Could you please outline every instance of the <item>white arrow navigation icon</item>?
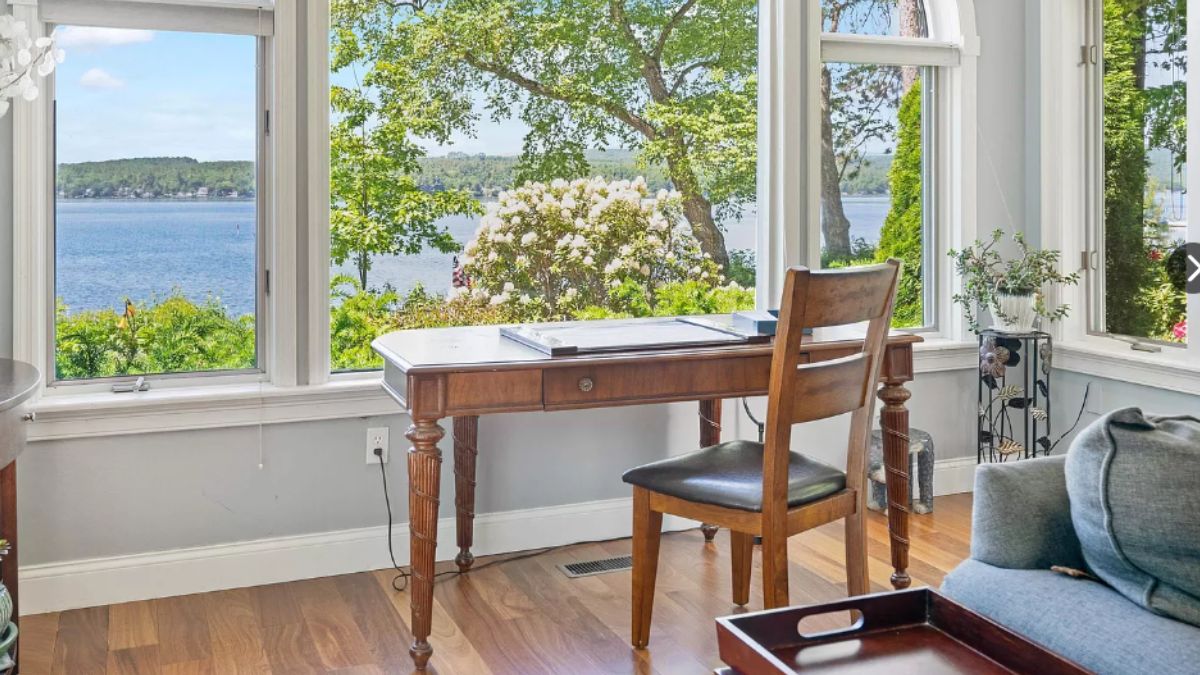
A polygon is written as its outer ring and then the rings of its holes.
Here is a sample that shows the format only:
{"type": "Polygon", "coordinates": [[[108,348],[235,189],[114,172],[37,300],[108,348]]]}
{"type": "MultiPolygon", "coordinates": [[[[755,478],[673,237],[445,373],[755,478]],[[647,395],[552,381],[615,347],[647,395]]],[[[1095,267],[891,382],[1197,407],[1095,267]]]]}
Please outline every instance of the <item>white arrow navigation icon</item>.
{"type": "Polygon", "coordinates": [[[1195,281],[1200,275],[1200,263],[1195,256],[1189,254],[1188,257],[1189,262],[1197,268],[1187,279],[1188,283],[1195,281]]]}

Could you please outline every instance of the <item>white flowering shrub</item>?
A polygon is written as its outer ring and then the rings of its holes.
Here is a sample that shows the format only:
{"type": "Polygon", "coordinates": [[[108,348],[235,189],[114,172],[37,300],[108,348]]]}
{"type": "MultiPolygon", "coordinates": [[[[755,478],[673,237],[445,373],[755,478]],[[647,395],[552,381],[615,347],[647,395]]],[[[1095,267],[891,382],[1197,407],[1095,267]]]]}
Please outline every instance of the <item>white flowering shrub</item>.
{"type": "Polygon", "coordinates": [[[532,183],[501,193],[482,219],[474,239],[467,244],[462,261],[471,285],[458,291],[467,300],[508,307],[523,320],[553,319],[602,314],[646,315],[653,313],[662,289],[686,282],[700,292],[718,288],[724,281],[717,265],[704,253],[681,212],[679,194],[663,190],[651,195],[642,177],[632,180],[607,181],[601,178],[532,183]]]}
{"type": "Polygon", "coordinates": [[[41,37],[35,40],[30,38],[26,24],[7,14],[0,14],[0,118],[6,114],[10,106],[10,99],[17,98],[28,101],[36,100],[40,92],[34,77],[47,77],[65,57],[63,50],[55,48],[53,38],[41,37]]]}

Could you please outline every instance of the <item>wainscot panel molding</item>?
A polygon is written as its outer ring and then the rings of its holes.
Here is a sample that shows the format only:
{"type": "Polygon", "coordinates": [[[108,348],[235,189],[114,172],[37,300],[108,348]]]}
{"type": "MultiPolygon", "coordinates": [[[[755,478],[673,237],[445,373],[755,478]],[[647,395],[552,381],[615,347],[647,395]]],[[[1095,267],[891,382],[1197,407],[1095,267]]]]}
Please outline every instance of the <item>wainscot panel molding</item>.
{"type": "MultiPolygon", "coordinates": [[[[299,386],[280,386],[253,383],[165,388],[130,394],[115,394],[106,391],[81,394],[52,394],[43,396],[34,406],[35,418],[29,429],[29,442],[252,426],[337,419],[360,418],[399,414],[399,407],[382,389],[379,376],[334,379],[321,385],[299,386]]],[[[914,367],[917,374],[974,369],[977,346],[973,343],[928,339],[914,348],[914,367]]]]}
{"type": "MultiPolygon", "coordinates": [[[[386,545],[387,527],[379,526],[345,530],[146,553],[20,567],[23,613],[33,614],[391,568],[386,545]]],[[[477,515],[473,550],[480,556],[557,546],[583,541],[629,537],[631,533],[632,503],[630,497],[573,504],[477,515]]],[[[935,495],[940,496],[972,491],[975,458],[956,458],[935,463],[935,495]]],[[[454,516],[439,519],[437,560],[450,562],[457,553],[454,516]]],[[[408,565],[408,524],[403,522],[392,529],[398,563],[408,565]]],[[[696,528],[700,523],[670,516],[664,518],[664,532],[696,528]]]]}

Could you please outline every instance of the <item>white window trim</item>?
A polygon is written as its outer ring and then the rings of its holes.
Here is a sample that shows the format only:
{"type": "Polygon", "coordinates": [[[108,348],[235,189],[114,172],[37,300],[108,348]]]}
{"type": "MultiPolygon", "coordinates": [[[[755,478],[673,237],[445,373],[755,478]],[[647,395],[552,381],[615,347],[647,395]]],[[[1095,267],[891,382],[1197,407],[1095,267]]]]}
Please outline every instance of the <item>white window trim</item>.
{"type": "MultiPolygon", "coordinates": [[[[295,100],[297,81],[294,3],[282,3],[274,13],[277,34],[270,39],[265,108],[272,110],[271,133],[266,139],[267,169],[265,176],[267,196],[260,235],[266,239],[265,270],[271,270],[271,291],[258,313],[260,341],[259,373],[203,373],[154,376],[154,388],[213,387],[268,381],[277,386],[296,385],[297,358],[296,343],[296,199],[297,189],[295,144],[279,140],[296,137],[296,106],[278,103],[295,100]]],[[[46,95],[30,103],[18,102],[13,106],[14,208],[13,259],[14,357],[45,368],[52,362],[51,327],[55,315],[51,296],[53,267],[50,261],[54,169],[51,156],[52,96],[46,95]]],[[[63,386],[43,386],[42,397],[84,397],[99,392],[110,393],[111,380],[75,383],[63,386]]],[[[13,15],[26,22],[35,38],[46,33],[46,26],[38,16],[36,0],[13,0],[13,15]]]]}
{"type": "MultiPolygon", "coordinates": [[[[1039,84],[1041,140],[1040,150],[1042,246],[1062,251],[1064,271],[1085,272],[1079,256],[1090,248],[1089,233],[1094,216],[1089,200],[1089,182],[1102,168],[1089,165],[1090,126],[1084,120],[1099,120],[1098,111],[1090,107],[1088,92],[1089,68],[1083,67],[1080,50],[1087,42],[1085,13],[1087,0],[1064,0],[1051,3],[1040,3],[1039,84]]],[[[1086,282],[1059,290],[1059,301],[1071,305],[1071,315],[1051,329],[1056,338],[1057,369],[1200,395],[1200,340],[1194,334],[1187,347],[1162,346],[1160,353],[1135,352],[1127,341],[1093,332],[1089,324],[1089,308],[1094,300],[1086,282]]],[[[1191,72],[1188,90],[1188,110],[1200,110],[1200,72],[1191,72]]],[[[1189,324],[1200,319],[1200,295],[1188,295],[1189,324]]],[[[1188,195],[1200,195],[1200,171],[1189,171],[1188,195]]],[[[1200,218],[1189,219],[1189,241],[1200,241],[1200,218]]],[[[1200,143],[1200,124],[1188,124],[1188,144],[1200,143]]],[[[1189,43],[1189,59],[1200,64],[1200,44],[1189,43]]],[[[1200,36],[1200,29],[1195,28],[1200,17],[1191,11],[1189,29],[1200,36]]]]}
{"type": "MultiPolygon", "coordinates": [[[[270,424],[394,414],[400,412],[382,390],[380,372],[329,374],[329,183],[327,3],[308,3],[308,16],[292,2],[280,2],[275,11],[275,70],[271,88],[275,102],[297,101],[297,106],[271,104],[276,174],[271,178],[274,246],[269,256],[273,287],[267,313],[272,356],[266,367],[268,381],[215,377],[158,381],[150,392],[115,395],[105,391],[47,394],[35,406],[37,418],[29,430],[32,441],[270,424]],[[298,166],[297,152],[306,153],[306,175],[298,166]],[[307,128],[301,129],[296,109],[303,107],[307,128]],[[305,275],[307,293],[299,292],[300,274],[305,275]],[[301,199],[308,216],[298,221],[301,199]],[[297,81],[308,74],[306,88],[297,81]],[[307,378],[298,377],[306,364],[307,378]]],[[[821,57],[819,4],[789,0],[762,0],[760,31],[760,116],[761,152],[759,170],[760,216],[758,297],[778,297],[787,266],[819,263],[819,195],[819,156],[802,149],[819,147],[819,72],[821,57]],[[793,152],[771,152],[771,148],[794,148],[793,152]]],[[[946,68],[938,104],[945,137],[937,146],[940,175],[954,178],[937,203],[946,232],[938,232],[940,250],[975,239],[975,71],[978,52],[972,0],[927,0],[937,50],[953,43],[959,65],[946,68]]],[[[972,369],[977,347],[949,302],[940,302],[938,312],[941,335],[927,334],[913,356],[917,374],[972,369]]],[[[46,345],[45,322],[33,322],[43,333],[19,321],[14,344],[18,358],[29,359],[30,346],[46,345]]],[[[30,291],[40,269],[30,261],[46,258],[17,254],[18,298],[46,297],[30,291]]],[[[24,225],[18,209],[16,251],[32,251],[37,244],[36,212],[24,225]]],[[[948,297],[958,282],[949,265],[938,265],[936,284],[941,297],[948,297]]],[[[32,316],[30,302],[19,300],[16,317],[32,316]]],[[[36,131],[37,116],[26,109],[23,122],[36,131]]],[[[49,201],[21,199],[21,206],[28,209],[49,201]]],[[[38,181],[26,180],[24,188],[38,190],[38,181]]]]}

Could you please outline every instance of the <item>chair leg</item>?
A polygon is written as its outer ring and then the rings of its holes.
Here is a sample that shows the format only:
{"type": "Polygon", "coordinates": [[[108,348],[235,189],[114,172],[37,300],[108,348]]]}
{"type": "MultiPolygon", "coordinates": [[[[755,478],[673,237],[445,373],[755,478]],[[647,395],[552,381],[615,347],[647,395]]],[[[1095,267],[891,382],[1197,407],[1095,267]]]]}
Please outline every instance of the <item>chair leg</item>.
{"type": "Polygon", "coordinates": [[[762,539],[762,563],[764,594],[764,605],[766,609],[773,609],[787,606],[789,602],[788,575],[787,540],[786,531],[780,533],[764,532],[762,539]]]}
{"type": "Polygon", "coordinates": [[[732,568],[732,589],[733,601],[736,605],[743,606],[747,604],[749,600],[753,552],[754,535],[738,532],[731,529],[730,532],[732,568]]]}
{"type": "Polygon", "coordinates": [[[845,548],[848,596],[867,595],[870,591],[867,552],[867,536],[864,509],[861,499],[857,512],[845,518],[845,548]]]}
{"type": "Polygon", "coordinates": [[[648,643],[652,617],[662,520],[662,514],[651,510],[649,503],[649,492],[643,488],[633,487],[633,543],[632,556],[633,560],[632,583],[632,645],[637,648],[644,648],[648,643]]]}

